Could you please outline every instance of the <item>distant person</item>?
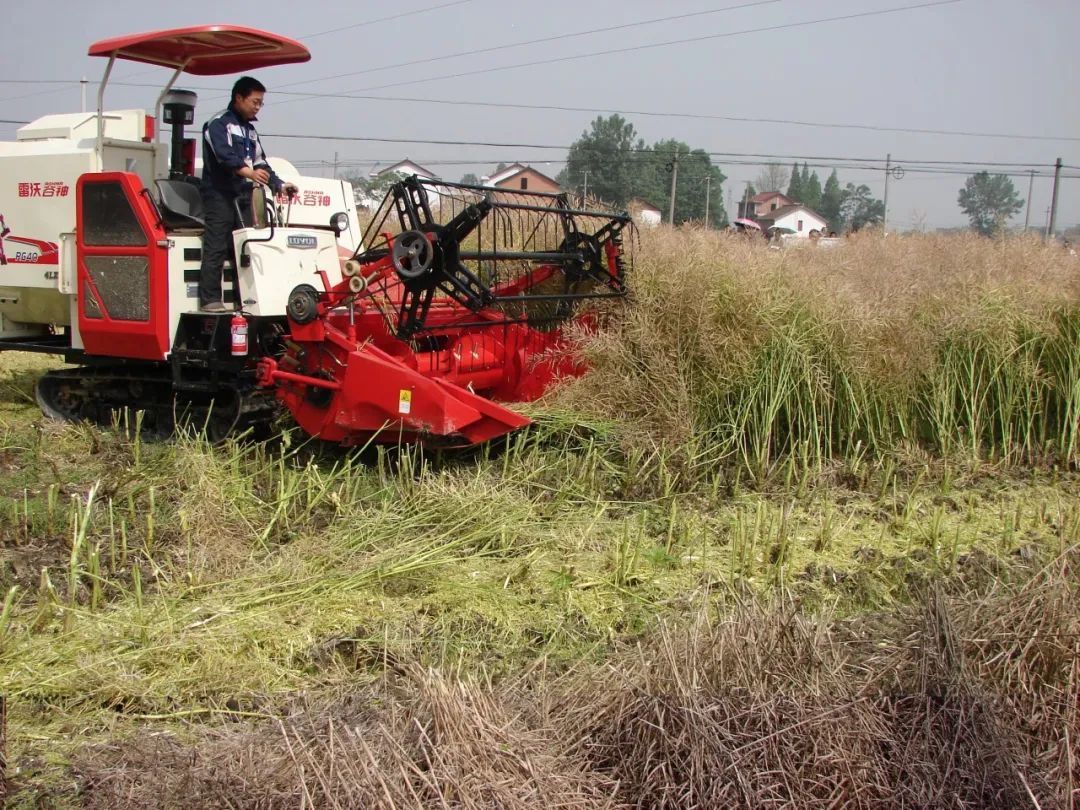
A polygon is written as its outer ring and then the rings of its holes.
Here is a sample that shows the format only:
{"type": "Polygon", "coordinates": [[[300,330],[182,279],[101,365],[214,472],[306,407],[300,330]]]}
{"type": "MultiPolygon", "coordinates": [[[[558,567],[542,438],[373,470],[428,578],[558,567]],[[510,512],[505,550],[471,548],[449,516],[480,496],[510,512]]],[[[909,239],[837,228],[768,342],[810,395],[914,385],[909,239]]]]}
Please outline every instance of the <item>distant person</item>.
{"type": "Polygon", "coordinates": [[[263,106],[266,89],[262,83],[250,76],[243,76],[235,82],[227,109],[210,118],[203,127],[203,169],[201,189],[205,224],[198,292],[200,310],[206,312],[225,312],[227,308],[222,301],[222,272],[225,259],[229,254],[234,229],[246,226],[237,213],[251,211],[252,192],[255,184],[268,185],[276,193],[296,194],[297,186],[280,180],[270,166],[253,124],[259,111],[263,106]]]}

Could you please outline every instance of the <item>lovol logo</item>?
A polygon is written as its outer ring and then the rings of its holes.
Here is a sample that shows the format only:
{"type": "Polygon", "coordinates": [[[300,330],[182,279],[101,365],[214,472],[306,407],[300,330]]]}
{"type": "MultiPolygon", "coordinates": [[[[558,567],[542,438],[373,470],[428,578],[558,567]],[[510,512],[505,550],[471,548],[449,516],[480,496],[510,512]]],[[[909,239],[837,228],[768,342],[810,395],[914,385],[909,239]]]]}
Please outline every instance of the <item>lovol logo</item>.
{"type": "Polygon", "coordinates": [[[308,249],[312,249],[317,247],[317,238],[312,235],[289,235],[287,238],[287,245],[289,248],[308,249]]]}

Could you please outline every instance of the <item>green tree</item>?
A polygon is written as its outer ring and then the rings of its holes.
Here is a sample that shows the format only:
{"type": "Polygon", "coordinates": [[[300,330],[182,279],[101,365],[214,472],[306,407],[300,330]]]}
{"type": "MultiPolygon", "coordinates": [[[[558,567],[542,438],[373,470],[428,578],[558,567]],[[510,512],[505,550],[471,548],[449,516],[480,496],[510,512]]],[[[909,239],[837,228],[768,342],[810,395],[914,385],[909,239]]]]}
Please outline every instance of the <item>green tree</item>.
{"type": "Polygon", "coordinates": [[[796,161],[792,167],[790,181],[787,192],[787,196],[795,202],[802,202],[803,195],[802,180],[801,172],[796,161]]]}
{"type": "Polygon", "coordinates": [[[719,223],[727,220],[722,198],[722,183],[726,179],[719,167],[713,165],[709,154],[704,149],[693,149],[686,143],[675,140],[662,140],[639,153],[635,172],[631,180],[632,196],[639,196],[658,206],[664,212],[665,220],[670,207],[671,179],[674,157],[678,152],[678,174],[675,205],[675,224],[693,220],[704,221],[706,204],[706,187],[709,192],[709,223],[719,223]]]}
{"type": "Polygon", "coordinates": [[[401,180],[403,176],[393,172],[383,175],[377,175],[373,177],[368,175],[353,175],[343,178],[352,185],[354,191],[361,191],[364,196],[377,201],[382,200],[391,185],[401,180]]]}
{"type": "Polygon", "coordinates": [[[468,185],[479,185],[479,179],[476,174],[471,172],[467,173],[462,177],[460,183],[468,185]]]}
{"type": "Polygon", "coordinates": [[[848,228],[853,231],[857,231],[868,225],[873,225],[883,222],[885,211],[883,201],[873,198],[870,191],[869,187],[864,184],[856,186],[852,183],[848,183],[843,193],[843,199],[841,205],[842,216],[848,228]]]}
{"type": "Polygon", "coordinates": [[[566,166],[556,179],[564,188],[582,191],[587,181],[589,194],[619,206],[625,205],[629,199],[637,193],[634,189],[637,171],[635,151],[645,146],[639,138],[635,144],[636,132],[632,124],[616,113],[607,118],[599,116],[591,123],[591,127],[570,147],[566,166]]]}
{"type": "Polygon", "coordinates": [[[822,189],[819,177],[816,172],[810,173],[805,163],[803,169],[802,189],[803,197],[801,203],[818,212],[820,206],[822,195],[822,189]]]}
{"type": "Polygon", "coordinates": [[[837,174],[833,169],[825,184],[819,205],[816,209],[827,221],[830,229],[839,232],[843,230],[843,217],[841,209],[844,198],[843,192],[840,186],[837,174]]]}
{"type": "Polygon", "coordinates": [[[958,194],[958,204],[971,221],[972,228],[982,235],[990,236],[1003,230],[1007,221],[1022,209],[1024,203],[1020,199],[1009,177],[1004,174],[991,175],[984,170],[969,177],[958,194]]]}

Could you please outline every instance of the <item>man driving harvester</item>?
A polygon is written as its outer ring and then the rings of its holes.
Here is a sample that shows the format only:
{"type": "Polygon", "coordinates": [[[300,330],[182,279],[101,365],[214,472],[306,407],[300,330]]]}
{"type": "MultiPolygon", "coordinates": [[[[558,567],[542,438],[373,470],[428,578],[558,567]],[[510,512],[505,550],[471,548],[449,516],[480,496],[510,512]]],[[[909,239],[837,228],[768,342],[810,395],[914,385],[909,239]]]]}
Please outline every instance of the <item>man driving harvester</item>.
{"type": "Polygon", "coordinates": [[[262,83],[250,76],[243,76],[234,83],[228,108],[209,119],[203,127],[203,169],[201,189],[205,226],[198,291],[200,310],[204,312],[223,312],[229,309],[222,301],[222,271],[225,259],[229,255],[233,230],[249,225],[252,208],[252,192],[255,184],[268,185],[275,194],[283,191],[292,197],[297,191],[296,185],[282,181],[270,167],[254,126],[257,113],[263,106],[266,89],[262,83]]]}

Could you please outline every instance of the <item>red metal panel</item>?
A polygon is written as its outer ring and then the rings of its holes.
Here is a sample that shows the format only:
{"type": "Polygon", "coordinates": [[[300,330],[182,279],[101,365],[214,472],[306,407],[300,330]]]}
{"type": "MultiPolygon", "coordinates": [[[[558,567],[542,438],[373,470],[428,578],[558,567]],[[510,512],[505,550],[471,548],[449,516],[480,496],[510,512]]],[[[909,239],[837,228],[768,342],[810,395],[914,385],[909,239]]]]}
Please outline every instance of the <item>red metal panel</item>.
{"type": "Polygon", "coordinates": [[[168,250],[165,246],[166,235],[139,177],[131,172],[84,173],[78,181],[76,203],[78,325],[86,354],[148,360],[164,360],[169,349],[168,250]],[[123,320],[110,316],[105,303],[109,292],[99,290],[89,272],[86,261],[87,257],[130,257],[145,258],[148,272],[149,316],[147,320],[123,320]],[[145,245],[139,246],[86,244],[84,198],[84,191],[89,185],[106,183],[119,184],[145,236],[145,245]],[[95,298],[100,317],[88,317],[85,296],[88,290],[95,298]]]}

